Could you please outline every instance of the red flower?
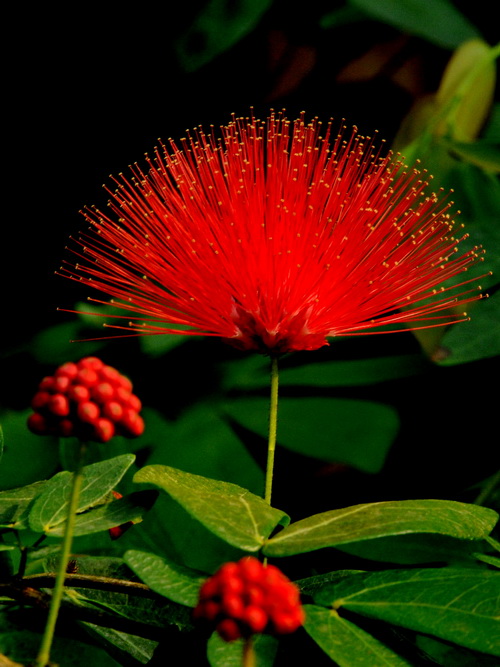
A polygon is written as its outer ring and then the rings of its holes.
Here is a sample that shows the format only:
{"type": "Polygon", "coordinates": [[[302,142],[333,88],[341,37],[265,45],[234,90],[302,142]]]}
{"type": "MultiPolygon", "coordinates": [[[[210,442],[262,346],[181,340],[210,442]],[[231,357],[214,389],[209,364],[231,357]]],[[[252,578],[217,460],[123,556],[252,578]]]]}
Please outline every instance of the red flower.
{"type": "Polygon", "coordinates": [[[254,634],[267,633],[279,635],[292,633],[304,623],[304,612],[300,602],[300,591],[277,567],[270,565],[265,566],[254,557],[246,557],[237,562],[225,563],[214,575],[205,581],[200,590],[199,601],[194,611],[194,617],[210,623],[225,641],[231,641],[254,634]]]}
{"type": "Polygon", "coordinates": [[[42,435],[52,434],[62,437],[76,436],[84,440],[94,440],[100,442],[107,442],[116,434],[132,437],[140,436],[144,430],[143,418],[138,414],[142,406],[140,400],[132,392],[132,382],[112,367],[106,365],[97,357],[87,357],[76,363],[69,362],[62,365],[55,371],[54,375],[43,378],[32,401],[31,406],[34,411],[28,418],[28,426],[32,432],[42,435]]]}
{"type": "Polygon", "coordinates": [[[238,118],[222,129],[222,138],[197,130],[177,144],[156,148],[146,173],[135,164],[129,179],[122,175],[115,179],[117,188],[111,195],[109,216],[96,209],[84,213],[92,228],[78,240],[83,264],[66,264],[63,273],[112,297],[113,304],[133,314],[128,330],[138,334],[177,333],[218,336],[242,348],[277,354],[295,350],[316,349],[326,344],[329,337],[386,331],[437,326],[466,319],[465,313],[449,310],[481,296],[461,287],[472,281],[462,280],[457,288],[442,284],[480,259],[479,248],[457,253],[460,239],[448,211],[450,205],[426,189],[422,174],[379,154],[372,141],[353,130],[351,136],[331,136],[331,123],[323,127],[316,118],[308,124],[302,116],[294,122],[273,113],[266,121],[238,118]]]}

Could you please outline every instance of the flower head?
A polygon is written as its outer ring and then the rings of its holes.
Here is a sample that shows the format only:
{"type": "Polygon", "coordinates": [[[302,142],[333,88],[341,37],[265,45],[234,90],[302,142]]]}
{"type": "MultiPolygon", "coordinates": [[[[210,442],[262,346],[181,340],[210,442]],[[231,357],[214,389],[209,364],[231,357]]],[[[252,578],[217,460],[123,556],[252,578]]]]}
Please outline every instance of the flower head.
{"type": "Polygon", "coordinates": [[[304,623],[304,612],[300,602],[300,591],[277,567],[270,565],[265,566],[254,557],[245,557],[239,561],[226,563],[211,577],[205,581],[200,590],[199,601],[194,611],[195,618],[204,620],[214,626],[224,640],[230,641],[255,634],[268,633],[280,635],[293,632],[304,623]]]}
{"type": "Polygon", "coordinates": [[[307,123],[303,115],[294,122],[273,113],[265,122],[252,118],[235,118],[221,130],[220,138],[199,128],[178,144],[160,145],[147,160],[148,170],[132,165],[130,178],[120,175],[111,194],[109,215],[93,208],[84,213],[91,229],[80,237],[75,252],[83,261],[74,266],[66,262],[62,273],[112,297],[113,304],[131,315],[127,329],[135,335],[173,333],[218,336],[239,347],[272,354],[320,348],[330,337],[436,326],[467,319],[453,307],[481,297],[476,290],[460,287],[472,281],[461,280],[455,288],[443,283],[481,258],[478,247],[459,254],[458,245],[466,237],[459,232],[442,197],[427,191],[428,185],[418,170],[408,170],[390,155],[383,157],[372,141],[356,132],[332,134],[331,122],[324,127],[316,118],[307,123]]]}
{"type": "Polygon", "coordinates": [[[32,432],[42,435],[55,435],[63,437],[75,436],[84,439],[107,442],[116,434],[132,437],[140,436],[144,429],[144,423],[139,413],[142,407],[139,398],[132,393],[132,382],[111,366],[106,365],[97,357],[87,357],[76,363],[68,362],[58,367],[53,376],[48,376],[43,378],[32,401],[31,406],[34,411],[28,418],[28,426],[32,432]]]}

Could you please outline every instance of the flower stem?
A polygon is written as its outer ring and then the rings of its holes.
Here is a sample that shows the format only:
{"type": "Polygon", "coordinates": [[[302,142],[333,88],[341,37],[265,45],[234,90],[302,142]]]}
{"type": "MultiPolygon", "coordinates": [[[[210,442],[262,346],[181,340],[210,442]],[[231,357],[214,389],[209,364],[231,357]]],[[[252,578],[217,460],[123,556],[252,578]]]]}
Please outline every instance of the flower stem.
{"type": "Polygon", "coordinates": [[[250,637],[244,641],[243,652],[242,667],[255,667],[256,663],[255,658],[255,654],[252,637],[250,637]]]}
{"type": "Polygon", "coordinates": [[[271,364],[271,383],[270,402],[269,425],[268,452],[266,469],[265,490],[264,498],[268,504],[271,504],[274,462],[277,432],[278,402],[279,372],[278,369],[278,361],[277,357],[272,357],[271,364]]]}
{"type": "Polygon", "coordinates": [[[82,441],[80,444],[78,460],[73,475],[73,479],[68,506],[68,516],[60,552],[60,555],[54,588],[47,620],[42,641],[37,658],[35,663],[36,667],[45,667],[49,664],[51,647],[53,641],[56,624],[63,594],[67,565],[71,549],[74,527],[76,513],[82,481],[82,473],[83,465],[86,449],[86,444],[82,441]]]}

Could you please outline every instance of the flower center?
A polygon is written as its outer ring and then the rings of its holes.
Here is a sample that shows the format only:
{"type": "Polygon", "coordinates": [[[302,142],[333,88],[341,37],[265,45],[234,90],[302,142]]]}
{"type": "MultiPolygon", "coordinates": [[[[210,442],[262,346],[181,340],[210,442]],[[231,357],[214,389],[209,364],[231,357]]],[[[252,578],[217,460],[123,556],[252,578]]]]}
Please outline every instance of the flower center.
{"type": "Polygon", "coordinates": [[[306,312],[302,311],[281,321],[272,328],[265,324],[258,314],[251,313],[236,305],[233,321],[237,329],[237,334],[233,337],[224,340],[236,348],[246,350],[256,350],[261,353],[275,356],[298,350],[314,350],[328,344],[324,334],[313,333],[308,330],[306,312]]]}

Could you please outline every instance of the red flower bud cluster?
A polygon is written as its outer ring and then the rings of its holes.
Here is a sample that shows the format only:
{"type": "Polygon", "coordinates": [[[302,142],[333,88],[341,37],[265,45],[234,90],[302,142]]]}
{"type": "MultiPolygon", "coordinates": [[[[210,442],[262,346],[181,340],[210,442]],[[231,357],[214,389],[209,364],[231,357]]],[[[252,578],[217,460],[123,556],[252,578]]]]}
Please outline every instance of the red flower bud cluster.
{"type": "Polygon", "coordinates": [[[205,581],[200,590],[199,601],[194,611],[194,617],[214,624],[219,635],[227,642],[255,634],[266,633],[281,635],[293,632],[304,622],[304,614],[300,601],[299,589],[274,565],[264,565],[254,557],[246,557],[236,563],[232,562],[226,563],[211,577],[205,581]]]}
{"type": "Polygon", "coordinates": [[[144,430],[144,423],[139,413],[142,407],[140,399],[132,393],[132,382],[111,366],[106,365],[97,357],[87,357],[76,363],[70,362],[63,364],[55,371],[54,375],[43,378],[31,403],[34,412],[28,419],[28,427],[34,433],[42,435],[75,436],[79,438],[101,442],[107,442],[115,435],[133,437],[141,435],[144,430]]]}

